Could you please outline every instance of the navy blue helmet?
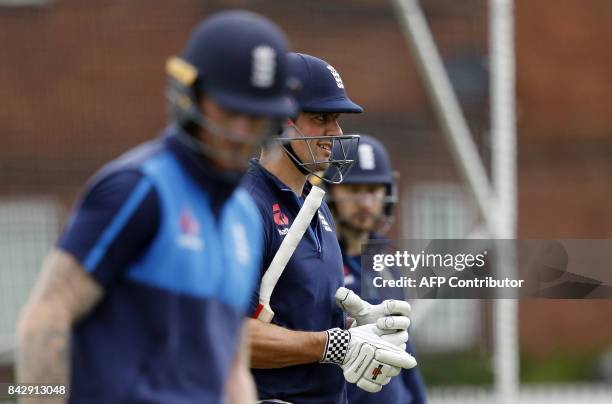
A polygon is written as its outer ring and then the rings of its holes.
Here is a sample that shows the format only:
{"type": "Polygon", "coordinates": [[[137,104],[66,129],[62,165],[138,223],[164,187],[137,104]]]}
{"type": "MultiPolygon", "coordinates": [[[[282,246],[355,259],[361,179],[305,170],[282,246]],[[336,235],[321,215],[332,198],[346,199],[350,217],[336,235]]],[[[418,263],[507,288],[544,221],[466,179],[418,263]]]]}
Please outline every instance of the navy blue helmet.
{"type": "Polygon", "coordinates": [[[291,74],[297,78],[301,84],[300,90],[295,93],[295,97],[299,105],[300,110],[304,112],[327,112],[350,113],[362,113],[364,109],[349,99],[342,80],[335,68],[325,61],[316,57],[300,53],[290,53],[288,58],[291,74]]]}
{"type": "Polygon", "coordinates": [[[198,107],[199,96],[204,93],[224,108],[240,113],[282,119],[293,116],[297,109],[288,87],[287,42],[283,33],[276,25],[264,17],[255,13],[246,11],[225,11],[213,15],[202,22],[194,31],[189,39],[181,57],[173,57],[168,60],[166,68],[170,80],[168,94],[170,106],[171,118],[179,124],[193,123],[206,126],[198,107]]]}
{"type": "MultiPolygon", "coordinates": [[[[359,140],[359,135],[315,136],[305,136],[293,122],[279,139],[283,147],[293,163],[304,174],[311,174],[329,183],[338,183],[342,182],[344,175],[353,163],[359,140]],[[310,143],[316,144],[320,140],[332,141],[332,149],[339,150],[327,161],[317,161],[310,143]],[[291,145],[291,141],[303,141],[307,143],[312,157],[311,161],[302,161],[296,154],[291,145]],[[319,170],[322,165],[328,165],[327,171],[334,173],[324,178],[319,170]]],[[[306,54],[298,53],[289,53],[288,60],[290,74],[299,84],[299,88],[294,93],[300,111],[310,113],[362,113],[363,109],[348,98],[343,81],[336,69],[326,61],[306,54]]]]}
{"type": "Polygon", "coordinates": [[[237,180],[248,165],[248,158],[236,159],[233,154],[217,148],[195,136],[196,127],[204,128],[209,136],[225,139],[233,143],[257,147],[268,143],[277,136],[286,119],[297,114],[297,106],[289,88],[287,55],[288,47],[284,34],[277,26],[263,16],[247,11],[225,11],[213,15],[202,22],[194,31],[187,43],[181,57],[171,57],[165,66],[169,81],[167,91],[170,119],[181,128],[177,136],[184,144],[205,157],[224,160],[236,166],[234,170],[224,170],[216,175],[233,181],[237,180]],[[228,128],[218,125],[203,114],[199,106],[203,94],[221,107],[235,113],[267,118],[270,122],[264,131],[247,137],[228,128]]]}
{"type": "Polygon", "coordinates": [[[379,140],[369,135],[362,134],[357,155],[357,160],[350,171],[346,175],[343,182],[345,184],[384,184],[390,187],[394,182],[394,177],[390,159],[386,149],[379,140]]]}
{"type": "MultiPolygon", "coordinates": [[[[360,140],[355,164],[345,176],[342,184],[370,184],[372,185],[381,184],[385,185],[386,191],[384,202],[385,229],[391,224],[393,217],[393,209],[397,201],[396,175],[391,166],[391,161],[387,151],[380,141],[373,136],[362,134],[360,140]]],[[[333,207],[334,200],[328,193],[328,203],[333,207]]],[[[334,174],[326,172],[325,177],[334,174]]],[[[334,153],[340,153],[340,151],[334,149],[334,153]]]]}

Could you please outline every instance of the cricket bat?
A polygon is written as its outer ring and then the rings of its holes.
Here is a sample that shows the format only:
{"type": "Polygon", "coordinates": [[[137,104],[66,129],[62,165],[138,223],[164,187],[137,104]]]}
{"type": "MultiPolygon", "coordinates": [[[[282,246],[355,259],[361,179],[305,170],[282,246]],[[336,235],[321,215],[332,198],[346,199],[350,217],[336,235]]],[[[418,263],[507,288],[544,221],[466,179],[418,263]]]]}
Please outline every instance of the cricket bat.
{"type": "Polygon", "coordinates": [[[275,287],[287,264],[308,227],[315,213],[320,207],[325,191],[317,186],[313,186],[298,214],[290,227],[272,261],[262,278],[259,296],[259,303],[253,317],[267,323],[271,322],[274,314],[270,306],[270,299],[275,287]]]}

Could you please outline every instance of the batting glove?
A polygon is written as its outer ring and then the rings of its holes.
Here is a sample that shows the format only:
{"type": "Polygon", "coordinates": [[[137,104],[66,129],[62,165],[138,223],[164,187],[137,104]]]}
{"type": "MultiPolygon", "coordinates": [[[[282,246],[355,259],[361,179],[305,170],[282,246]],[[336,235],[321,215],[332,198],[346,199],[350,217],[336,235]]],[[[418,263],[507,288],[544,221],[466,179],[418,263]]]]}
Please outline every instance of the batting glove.
{"type": "Polygon", "coordinates": [[[363,300],[351,290],[341,286],[337,291],[335,295],[337,305],[355,320],[356,326],[375,323],[381,318],[389,316],[400,316],[409,317],[412,308],[408,302],[399,300],[386,300],[377,305],[373,305],[363,300]]]}
{"type": "Polygon", "coordinates": [[[381,333],[385,328],[384,319],[380,323],[354,327],[349,330],[343,330],[336,328],[327,331],[327,340],[325,352],[321,362],[338,364],[342,369],[345,378],[349,383],[354,383],[363,390],[373,393],[380,391],[384,385],[388,384],[392,377],[397,376],[402,369],[410,369],[417,365],[416,359],[405,351],[405,341],[398,340],[400,346],[382,339],[381,333]]]}

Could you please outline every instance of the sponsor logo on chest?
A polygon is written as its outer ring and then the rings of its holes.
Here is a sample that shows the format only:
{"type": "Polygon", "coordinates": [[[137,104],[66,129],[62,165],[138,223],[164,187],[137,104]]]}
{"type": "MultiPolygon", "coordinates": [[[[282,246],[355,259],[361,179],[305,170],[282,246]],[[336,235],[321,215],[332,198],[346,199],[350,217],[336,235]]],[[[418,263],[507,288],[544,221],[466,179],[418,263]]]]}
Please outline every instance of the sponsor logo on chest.
{"type": "Polygon", "coordinates": [[[272,205],[272,209],[273,215],[275,225],[279,235],[283,236],[287,234],[289,230],[290,226],[289,219],[285,213],[283,213],[280,207],[280,204],[276,203],[272,205]]]}
{"type": "Polygon", "coordinates": [[[200,235],[201,228],[199,223],[188,206],[184,206],[182,210],[179,219],[179,224],[180,234],[177,239],[177,243],[180,247],[196,251],[201,251],[205,245],[200,235]]]}

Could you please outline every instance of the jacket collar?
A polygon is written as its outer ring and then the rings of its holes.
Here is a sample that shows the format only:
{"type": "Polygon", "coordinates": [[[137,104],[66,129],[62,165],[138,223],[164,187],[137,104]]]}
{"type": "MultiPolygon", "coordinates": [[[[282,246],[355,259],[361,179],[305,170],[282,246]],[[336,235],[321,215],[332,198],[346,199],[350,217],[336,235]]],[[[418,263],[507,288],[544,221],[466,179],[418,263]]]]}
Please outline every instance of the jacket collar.
{"type": "Polygon", "coordinates": [[[305,186],[304,186],[302,198],[298,197],[296,193],[288,186],[284,183],[277,177],[266,169],[259,163],[258,159],[251,159],[250,164],[250,171],[255,175],[264,180],[271,188],[275,190],[293,194],[296,198],[301,199],[305,198],[309,193],[312,188],[312,184],[307,180],[305,186]]]}

